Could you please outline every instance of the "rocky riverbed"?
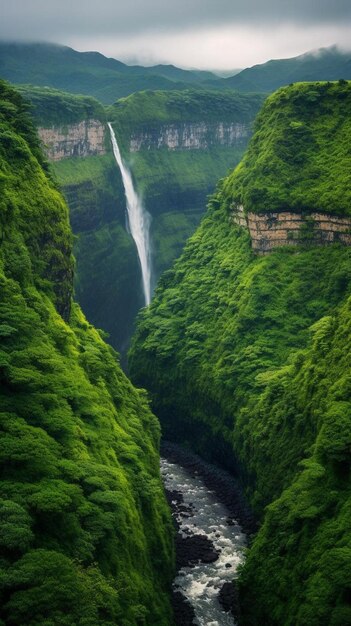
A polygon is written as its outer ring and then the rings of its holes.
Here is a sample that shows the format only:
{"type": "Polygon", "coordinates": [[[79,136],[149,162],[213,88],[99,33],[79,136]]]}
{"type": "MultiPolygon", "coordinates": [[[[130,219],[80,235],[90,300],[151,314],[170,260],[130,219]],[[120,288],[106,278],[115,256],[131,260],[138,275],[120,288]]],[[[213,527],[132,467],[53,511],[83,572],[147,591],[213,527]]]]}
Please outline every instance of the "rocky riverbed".
{"type": "Polygon", "coordinates": [[[162,450],[161,470],[168,498],[177,530],[176,544],[177,566],[177,575],[174,582],[173,604],[177,626],[234,626],[238,610],[236,589],[234,583],[238,566],[243,560],[247,536],[255,532],[255,523],[237,484],[232,476],[174,444],[164,442],[162,450]]]}

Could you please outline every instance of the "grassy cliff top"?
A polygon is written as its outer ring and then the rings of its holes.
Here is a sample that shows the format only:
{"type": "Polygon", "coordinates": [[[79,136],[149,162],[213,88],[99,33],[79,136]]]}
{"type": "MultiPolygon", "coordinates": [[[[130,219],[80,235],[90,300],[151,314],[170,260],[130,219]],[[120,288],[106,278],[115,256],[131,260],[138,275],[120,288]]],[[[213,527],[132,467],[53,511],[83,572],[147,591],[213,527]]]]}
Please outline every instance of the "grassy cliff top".
{"type": "Polygon", "coordinates": [[[46,126],[68,124],[76,123],[86,119],[97,119],[105,122],[106,115],[104,107],[96,100],[89,96],[76,95],[48,87],[37,87],[30,85],[18,86],[18,90],[26,100],[30,101],[32,108],[32,116],[38,125],[46,126]]]}
{"type": "Polygon", "coordinates": [[[136,127],[152,123],[171,123],[188,121],[192,122],[203,121],[231,121],[246,122],[250,121],[260,108],[264,98],[261,94],[248,94],[244,95],[231,91],[222,92],[190,89],[182,91],[144,91],[133,94],[116,102],[110,109],[110,115],[113,120],[129,127],[136,127]]]}
{"type": "Polygon", "coordinates": [[[233,202],[242,203],[246,210],[257,212],[287,210],[308,212],[321,211],[342,215],[351,215],[351,154],[350,150],[351,134],[351,81],[298,83],[280,89],[267,99],[255,122],[255,132],[243,160],[225,183],[228,204],[233,202]]]}

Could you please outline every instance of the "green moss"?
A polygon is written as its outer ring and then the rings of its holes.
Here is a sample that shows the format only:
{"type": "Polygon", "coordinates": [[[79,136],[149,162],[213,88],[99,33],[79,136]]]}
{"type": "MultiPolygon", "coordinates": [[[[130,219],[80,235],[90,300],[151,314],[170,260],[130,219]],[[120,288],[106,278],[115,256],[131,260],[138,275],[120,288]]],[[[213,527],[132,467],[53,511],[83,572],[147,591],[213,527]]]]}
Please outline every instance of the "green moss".
{"type": "Polygon", "coordinates": [[[172,526],[160,479],[158,449],[160,432],[158,422],[150,411],[145,394],[135,389],[121,371],[115,352],[105,344],[100,335],[86,320],[76,303],[70,312],[72,281],[71,235],[65,202],[36,160],[37,142],[33,128],[24,114],[22,99],[4,83],[0,83],[1,182],[0,317],[0,382],[1,412],[0,463],[2,479],[0,485],[0,581],[0,622],[14,625],[109,626],[163,625],[172,623],[168,594],[173,567],[172,526]]]}

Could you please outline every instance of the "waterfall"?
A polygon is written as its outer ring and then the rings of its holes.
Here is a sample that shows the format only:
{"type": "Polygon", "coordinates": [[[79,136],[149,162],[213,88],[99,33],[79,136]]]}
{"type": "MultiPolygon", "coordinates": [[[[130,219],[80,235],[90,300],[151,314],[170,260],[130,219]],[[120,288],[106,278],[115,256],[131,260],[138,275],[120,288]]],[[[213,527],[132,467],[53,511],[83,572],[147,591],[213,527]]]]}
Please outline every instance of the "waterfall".
{"type": "Polygon", "coordinates": [[[142,273],[142,281],[144,297],[146,306],[150,304],[151,296],[151,271],[150,238],[150,230],[151,216],[143,207],[141,200],[135,191],[131,174],[122,159],[114,131],[110,122],[108,124],[110,131],[114,155],[116,161],[121,172],[125,193],[128,218],[130,231],[136,245],[142,273]]]}

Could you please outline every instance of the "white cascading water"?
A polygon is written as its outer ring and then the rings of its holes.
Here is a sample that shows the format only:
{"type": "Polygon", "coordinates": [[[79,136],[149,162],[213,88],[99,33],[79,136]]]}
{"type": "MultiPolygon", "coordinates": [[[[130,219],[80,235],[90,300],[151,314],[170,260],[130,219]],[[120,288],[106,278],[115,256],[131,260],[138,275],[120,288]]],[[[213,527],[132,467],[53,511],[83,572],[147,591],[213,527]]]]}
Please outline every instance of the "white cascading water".
{"type": "Polygon", "coordinates": [[[112,125],[108,123],[110,131],[114,155],[120,170],[125,191],[128,219],[130,231],[136,245],[139,259],[141,267],[143,291],[145,300],[145,305],[148,306],[151,300],[151,265],[150,242],[150,230],[151,216],[143,207],[142,203],[134,188],[132,177],[130,172],[123,161],[112,125]]]}

